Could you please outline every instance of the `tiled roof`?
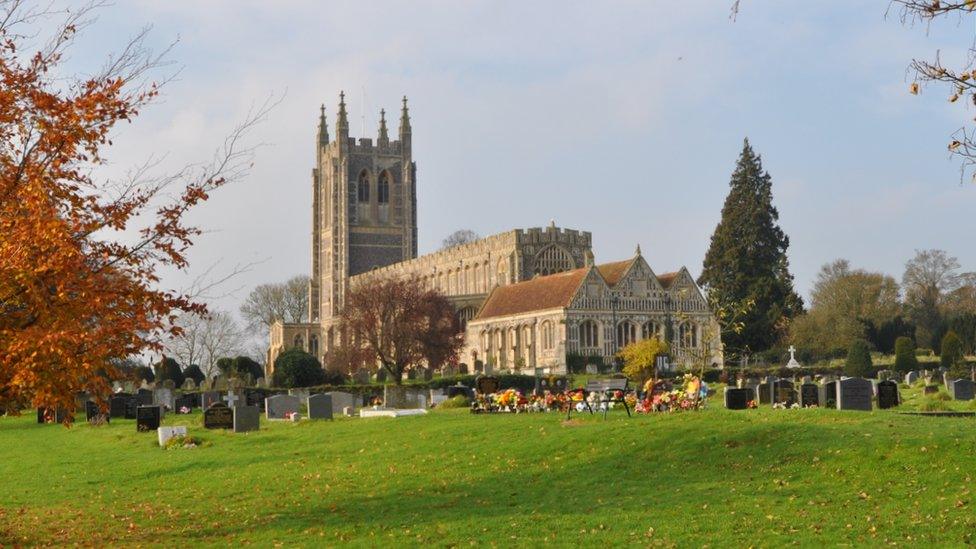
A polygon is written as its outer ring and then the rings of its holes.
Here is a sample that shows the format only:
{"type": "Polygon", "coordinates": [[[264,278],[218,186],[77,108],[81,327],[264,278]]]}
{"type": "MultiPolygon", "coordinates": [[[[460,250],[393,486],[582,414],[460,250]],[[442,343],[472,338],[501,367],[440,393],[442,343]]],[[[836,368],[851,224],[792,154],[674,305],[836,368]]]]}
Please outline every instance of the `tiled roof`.
{"type": "Polygon", "coordinates": [[[679,272],[671,272],[657,275],[657,278],[661,285],[666,289],[672,284],[679,274],[679,272]]]}
{"type": "Polygon", "coordinates": [[[597,264],[597,269],[610,287],[614,286],[619,282],[635,259],[631,259],[598,265],[597,264]]]}
{"type": "Polygon", "coordinates": [[[546,276],[537,277],[528,281],[497,287],[492,291],[476,318],[481,319],[519,314],[534,311],[569,306],[570,302],[589,271],[589,267],[582,268],[546,276]]]}

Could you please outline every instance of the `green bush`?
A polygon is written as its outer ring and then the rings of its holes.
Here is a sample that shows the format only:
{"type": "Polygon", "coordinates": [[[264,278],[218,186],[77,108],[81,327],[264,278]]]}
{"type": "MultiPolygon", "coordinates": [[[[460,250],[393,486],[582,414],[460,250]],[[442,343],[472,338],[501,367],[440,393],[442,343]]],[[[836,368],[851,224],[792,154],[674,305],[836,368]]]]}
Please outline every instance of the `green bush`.
{"type": "Polygon", "coordinates": [[[915,352],[914,345],[911,338],[902,336],[897,338],[894,345],[895,351],[895,360],[893,368],[896,372],[906,373],[918,369],[918,361],[915,352]]]}
{"type": "Polygon", "coordinates": [[[277,387],[289,388],[302,387],[308,387],[325,383],[326,375],[319,362],[315,357],[297,348],[293,348],[286,351],[278,356],[274,364],[273,384],[277,387]]]}
{"type": "Polygon", "coordinates": [[[470,400],[466,397],[462,395],[458,395],[443,402],[436,407],[445,409],[466,408],[470,406],[470,400]]]}
{"type": "Polygon", "coordinates": [[[940,391],[929,395],[929,397],[935,400],[944,401],[951,401],[952,397],[948,393],[944,391],[940,391]]]}
{"type": "Polygon", "coordinates": [[[137,380],[142,380],[150,383],[155,380],[155,375],[152,369],[146,366],[138,366],[134,372],[137,380]]]}
{"type": "Polygon", "coordinates": [[[869,347],[867,341],[858,339],[854,341],[851,345],[848,351],[847,360],[844,369],[845,374],[852,377],[866,377],[871,374],[873,366],[869,347]]]}
{"type": "Polygon", "coordinates": [[[172,380],[176,387],[182,386],[184,379],[184,375],[180,366],[174,358],[164,357],[162,360],[154,365],[155,375],[156,382],[161,382],[167,380],[172,380]]]}
{"type": "Polygon", "coordinates": [[[924,398],[919,405],[919,409],[922,411],[942,411],[950,409],[945,401],[932,398],[924,398]]]}
{"type": "Polygon", "coordinates": [[[193,379],[198,386],[202,383],[206,376],[202,371],[199,366],[194,364],[189,366],[183,370],[183,374],[185,379],[193,379]]]}
{"type": "Polygon", "coordinates": [[[260,364],[249,357],[245,356],[232,357],[223,357],[217,360],[216,365],[225,376],[242,378],[248,374],[250,374],[254,380],[265,376],[264,368],[260,364]]]}
{"type": "Polygon", "coordinates": [[[940,350],[940,363],[943,368],[952,368],[962,362],[963,358],[963,345],[962,341],[954,331],[948,331],[941,341],[940,350]]]}

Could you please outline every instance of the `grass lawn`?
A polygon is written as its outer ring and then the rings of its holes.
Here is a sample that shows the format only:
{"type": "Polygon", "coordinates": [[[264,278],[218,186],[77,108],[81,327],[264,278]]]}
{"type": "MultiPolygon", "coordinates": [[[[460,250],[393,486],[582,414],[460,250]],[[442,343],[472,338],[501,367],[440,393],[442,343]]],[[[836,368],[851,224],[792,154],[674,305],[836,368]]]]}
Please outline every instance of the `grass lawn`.
{"type": "Polygon", "coordinates": [[[160,450],[154,434],[137,434],[132,420],[114,420],[109,427],[36,425],[32,416],[0,419],[0,544],[182,545],[449,545],[639,545],[729,546],[933,544],[958,545],[976,542],[976,419],[901,416],[891,411],[775,410],[725,411],[716,398],[704,412],[627,418],[622,412],[566,422],[557,414],[472,415],[463,410],[433,412],[425,417],[262,424],[262,431],[243,435],[203,430],[200,415],[166,417],[164,424],[185,424],[208,445],[192,450],[160,450]]]}

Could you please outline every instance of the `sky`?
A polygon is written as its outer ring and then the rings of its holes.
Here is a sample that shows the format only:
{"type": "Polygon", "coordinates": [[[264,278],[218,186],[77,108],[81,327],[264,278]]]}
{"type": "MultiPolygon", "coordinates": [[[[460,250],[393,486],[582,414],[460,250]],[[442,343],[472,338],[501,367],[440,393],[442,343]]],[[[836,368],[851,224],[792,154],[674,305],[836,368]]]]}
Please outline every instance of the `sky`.
{"type": "Polygon", "coordinates": [[[160,171],[206,160],[253,107],[273,96],[278,104],[247,139],[258,147],[250,175],[218,191],[191,218],[207,231],[194,244],[189,272],[167,274],[162,283],[178,289],[213,266],[214,277],[240,263],[253,265],[227,283],[212,307],[235,311],[252,286],[310,272],[311,178],[319,104],[324,104],[333,134],[339,91],[346,90],[352,136],[375,137],[379,109],[396,113],[403,95],[409,98],[418,181],[419,251],[432,252],[453,230],[465,228],[484,235],[550,223],[591,232],[598,263],[631,257],[637,244],[657,273],[687,267],[697,276],[723,204],[735,163],[747,136],[770,174],[781,226],[790,239],[789,258],[797,288],[806,300],[821,264],[847,257],[853,266],[900,276],[915,249],[941,248],[958,257],[965,270],[976,270],[972,232],[976,185],[960,182],[959,165],[945,150],[951,134],[975,115],[972,108],[946,102],[947,91],[933,86],[912,97],[908,67],[912,58],[931,58],[938,50],[947,64],[962,61],[973,36],[973,20],[951,20],[928,27],[904,25],[885,1],[784,2],[744,0],[736,21],[729,20],[730,0],[583,2],[456,1],[125,1],[102,9],[71,50],[65,70],[83,72],[97,67],[145,25],[152,25],[147,44],[159,50],[176,41],[159,78],[178,70],[157,102],[115,133],[107,177],[162,154],[160,171]]]}

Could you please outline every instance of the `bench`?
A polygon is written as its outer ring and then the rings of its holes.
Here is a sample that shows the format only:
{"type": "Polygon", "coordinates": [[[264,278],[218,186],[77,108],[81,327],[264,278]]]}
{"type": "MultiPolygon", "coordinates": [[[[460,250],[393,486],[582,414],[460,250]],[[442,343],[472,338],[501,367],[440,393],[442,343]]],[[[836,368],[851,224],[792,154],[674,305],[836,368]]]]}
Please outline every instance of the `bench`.
{"type": "MultiPolygon", "coordinates": [[[[592,415],[593,410],[589,402],[589,395],[596,394],[600,397],[599,403],[604,405],[603,410],[604,419],[606,417],[610,403],[622,403],[627,413],[628,417],[631,417],[631,412],[625,398],[628,391],[628,386],[629,380],[626,378],[613,378],[609,379],[592,380],[588,381],[583,391],[583,402],[592,415]],[[621,392],[621,396],[617,397],[616,392],[621,392]]],[[[567,419],[570,417],[573,407],[571,404],[567,413],[567,419]]]]}

